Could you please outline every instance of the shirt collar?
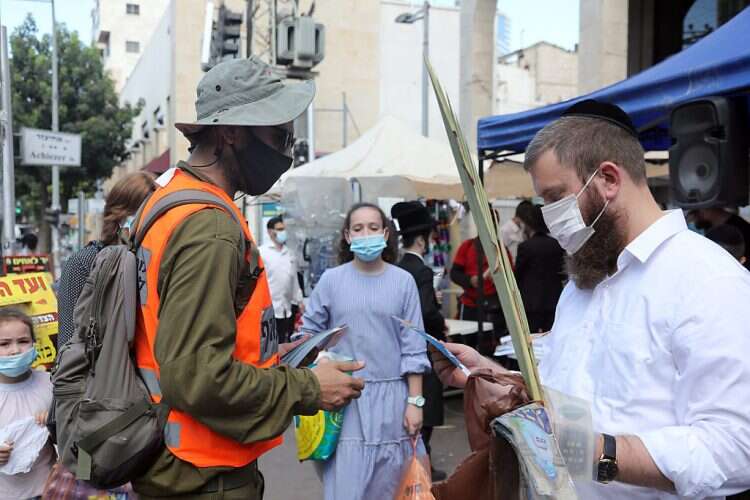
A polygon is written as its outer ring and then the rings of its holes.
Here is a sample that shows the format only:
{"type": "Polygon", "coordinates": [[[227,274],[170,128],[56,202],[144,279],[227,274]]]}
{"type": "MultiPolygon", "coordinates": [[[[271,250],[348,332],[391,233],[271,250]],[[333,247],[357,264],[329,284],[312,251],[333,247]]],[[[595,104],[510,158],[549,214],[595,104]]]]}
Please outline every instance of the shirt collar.
{"type": "Polygon", "coordinates": [[[180,170],[182,170],[191,175],[199,180],[215,185],[212,180],[199,171],[199,169],[191,166],[185,161],[178,161],[177,166],[180,170]]]}
{"type": "Polygon", "coordinates": [[[283,254],[287,252],[287,247],[286,245],[282,245],[281,249],[278,249],[273,241],[267,241],[263,246],[269,249],[277,252],[283,254]]]}
{"type": "Polygon", "coordinates": [[[642,263],[646,262],[659,246],[675,234],[688,229],[682,209],[671,210],[666,211],[662,217],[652,224],[629,244],[626,247],[618,259],[618,269],[622,269],[630,261],[630,257],[637,259],[642,263]]]}
{"type": "Polygon", "coordinates": [[[410,254],[416,256],[424,263],[424,257],[418,253],[413,251],[412,251],[407,250],[403,252],[406,254],[410,254]]]}

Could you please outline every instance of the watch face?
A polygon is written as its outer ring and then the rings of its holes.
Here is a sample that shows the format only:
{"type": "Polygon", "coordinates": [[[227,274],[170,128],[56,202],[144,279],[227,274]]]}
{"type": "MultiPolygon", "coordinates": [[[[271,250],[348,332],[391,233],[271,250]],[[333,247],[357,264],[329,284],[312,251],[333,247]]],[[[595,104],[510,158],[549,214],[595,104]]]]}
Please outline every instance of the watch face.
{"type": "Polygon", "coordinates": [[[416,397],[412,397],[408,398],[408,402],[420,408],[422,408],[424,405],[426,401],[424,397],[422,396],[414,396],[416,397]]]}

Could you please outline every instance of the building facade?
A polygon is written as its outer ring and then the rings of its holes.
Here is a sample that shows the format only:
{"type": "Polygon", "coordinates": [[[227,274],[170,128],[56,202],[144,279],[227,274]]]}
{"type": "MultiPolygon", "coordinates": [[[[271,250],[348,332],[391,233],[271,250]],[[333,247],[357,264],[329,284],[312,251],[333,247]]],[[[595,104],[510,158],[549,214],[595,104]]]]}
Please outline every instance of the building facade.
{"type": "Polygon", "coordinates": [[[498,58],[498,63],[495,69],[495,86],[493,114],[504,114],[522,111],[572,98],[578,95],[578,53],[564,49],[548,42],[540,42],[531,46],[498,58]]]}
{"type": "MultiPolygon", "coordinates": [[[[394,21],[399,14],[420,8],[418,3],[394,0],[331,0],[316,4],[315,20],[326,25],[326,58],[315,68],[317,92],[313,103],[316,153],[323,154],[334,152],[346,146],[375,124],[383,116],[391,115],[413,125],[415,131],[421,129],[422,55],[423,23],[399,24],[394,21]],[[339,14],[345,7],[349,14],[345,19],[339,14]]],[[[142,111],[134,122],[130,158],[116,176],[145,167],[155,170],[187,157],[188,142],[174,128],[173,123],[194,119],[195,86],[204,74],[200,66],[206,5],[204,0],[173,0],[163,14],[120,93],[121,102],[142,103],[142,111]]],[[[459,24],[460,13],[456,7],[436,7],[431,8],[430,53],[433,63],[454,103],[458,108],[459,24]]],[[[431,137],[446,141],[444,130],[435,99],[429,94],[429,129],[431,137]]],[[[225,0],[228,8],[242,13],[244,0],[225,0]]]]}
{"type": "Polygon", "coordinates": [[[91,15],[93,44],[101,51],[105,68],[110,74],[114,81],[116,91],[120,92],[123,88],[126,80],[134,68],[150,39],[153,32],[166,10],[169,0],[95,0],[91,15]]]}

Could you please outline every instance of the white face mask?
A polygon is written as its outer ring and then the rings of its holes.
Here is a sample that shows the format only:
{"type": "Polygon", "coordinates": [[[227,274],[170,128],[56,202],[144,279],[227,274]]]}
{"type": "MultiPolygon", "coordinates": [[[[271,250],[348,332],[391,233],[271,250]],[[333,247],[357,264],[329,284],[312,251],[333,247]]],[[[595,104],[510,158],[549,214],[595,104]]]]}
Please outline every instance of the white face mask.
{"type": "Polygon", "coordinates": [[[604,206],[590,226],[586,225],[583,219],[578,201],[579,196],[584,192],[598,172],[597,170],[587,181],[581,190],[575,195],[571,194],[551,204],[542,207],[543,218],[551,234],[568,254],[572,255],[582,248],[583,246],[595,232],[593,227],[606,210],[609,200],[606,201],[604,206]]]}

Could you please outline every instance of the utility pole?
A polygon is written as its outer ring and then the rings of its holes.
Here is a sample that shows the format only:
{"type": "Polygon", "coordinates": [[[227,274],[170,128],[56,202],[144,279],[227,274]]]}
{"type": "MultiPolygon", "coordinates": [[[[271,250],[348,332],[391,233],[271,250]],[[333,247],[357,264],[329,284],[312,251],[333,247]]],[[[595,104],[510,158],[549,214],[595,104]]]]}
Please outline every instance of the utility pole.
{"type": "Polygon", "coordinates": [[[2,87],[2,128],[3,194],[3,216],[2,249],[3,255],[12,253],[15,240],[15,195],[14,162],[12,119],[11,82],[9,69],[8,52],[9,48],[8,43],[6,26],[1,26],[0,31],[0,79],[2,87]]]}
{"type": "Polygon", "coordinates": [[[428,74],[425,62],[429,56],[429,26],[430,4],[428,0],[425,0],[422,8],[416,12],[400,14],[395,20],[396,23],[403,24],[413,24],[418,21],[422,20],[423,24],[422,59],[422,111],[422,117],[421,121],[422,135],[428,138],[429,128],[428,124],[429,116],[429,96],[428,98],[429,90],[428,74]]]}
{"type": "MultiPolygon", "coordinates": [[[[59,132],[59,113],[58,66],[57,26],[56,21],[54,0],[50,0],[52,13],[52,132],[59,132]]],[[[59,223],[52,225],[52,238],[53,278],[59,277],[61,268],[60,257],[60,240],[59,223]]],[[[61,211],[60,194],[60,168],[57,164],[52,167],[52,197],[51,210],[58,215],[61,211]]]]}
{"type": "Polygon", "coordinates": [[[429,128],[428,124],[429,114],[428,104],[429,106],[428,94],[429,90],[428,81],[428,74],[425,62],[429,56],[429,22],[430,6],[429,1],[425,0],[423,10],[423,53],[422,76],[422,134],[424,137],[428,137],[429,128]]]}

